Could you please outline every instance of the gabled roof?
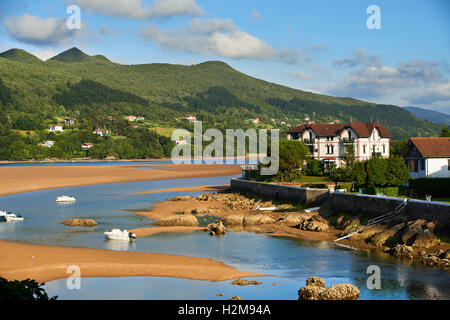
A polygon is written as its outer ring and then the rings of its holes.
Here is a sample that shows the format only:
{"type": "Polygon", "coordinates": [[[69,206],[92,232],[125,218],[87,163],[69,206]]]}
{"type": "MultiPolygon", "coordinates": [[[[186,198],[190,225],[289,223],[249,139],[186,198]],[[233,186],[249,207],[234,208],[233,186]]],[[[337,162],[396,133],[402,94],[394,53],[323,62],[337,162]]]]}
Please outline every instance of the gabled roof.
{"type": "Polygon", "coordinates": [[[425,158],[442,157],[450,157],[450,137],[415,137],[409,139],[408,143],[402,153],[403,157],[413,156],[415,151],[410,149],[413,145],[416,150],[421,156],[425,158]]]}
{"type": "Polygon", "coordinates": [[[301,133],[309,128],[313,130],[318,136],[335,136],[339,135],[342,130],[346,128],[351,128],[360,138],[369,137],[375,128],[377,128],[382,138],[387,138],[392,136],[388,130],[380,123],[366,122],[353,122],[345,124],[318,124],[314,123],[308,124],[304,124],[291,129],[286,132],[291,133],[297,132],[301,133]]]}

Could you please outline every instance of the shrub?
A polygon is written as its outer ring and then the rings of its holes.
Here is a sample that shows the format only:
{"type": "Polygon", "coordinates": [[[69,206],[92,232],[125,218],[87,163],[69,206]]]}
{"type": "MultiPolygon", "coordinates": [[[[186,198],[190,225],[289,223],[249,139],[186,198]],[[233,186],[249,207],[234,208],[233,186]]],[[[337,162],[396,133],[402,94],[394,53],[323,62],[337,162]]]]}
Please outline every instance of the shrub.
{"type": "Polygon", "coordinates": [[[10,281],[0,277],[0,300],[56,300],[57,296],[50,298],[42,287],[44,283],[40,284],[34,280],[28,279],[21,281],[16,280],[10,281]]]}
{"type": "Polygon", "coordinates": [[[424,197],[427,193],[435,197],[450,197],[450,178],[419,178],[417,179],[411,179],[409,183],[410,191],[416,194],[420,197],[424,197]]]}

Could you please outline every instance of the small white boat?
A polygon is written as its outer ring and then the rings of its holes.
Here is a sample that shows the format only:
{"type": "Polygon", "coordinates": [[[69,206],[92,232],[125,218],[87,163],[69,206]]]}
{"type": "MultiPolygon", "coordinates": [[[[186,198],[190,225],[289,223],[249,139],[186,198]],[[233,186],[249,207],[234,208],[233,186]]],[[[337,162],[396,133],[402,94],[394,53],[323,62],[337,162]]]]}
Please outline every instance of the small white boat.
{"type": "Polygon", "coordinates": [[[135,241],[136,239],[136,235],[133,233],[129,232],[126,230],[121,231],[120,229],[114,228],[109,232],[104,232],[106,240],[116,240],[131,241],[135,241]]]}
{"type": "Polygon", "coordinates": [[[56,202],[62,203],[75,202],[76,200],[75,198],[70,196],[65,195],[61,195],[63,196],[60,196],[56,198],[56,202]]]}
{"type": "Polygon", "coordinates": [[[268,207],[263,207],[258,206],[255,210],[262,211],[271,211],[278,210],[279,208],[278,206],[268,207]]]}
{"type": "Polygon", "coordinates": [[[9,212],[3,211],[0,210],[0,221],[4,221],[8,222],[15,221],[23,221],[24,219],[20,214],[18,215],[9,212]]]}

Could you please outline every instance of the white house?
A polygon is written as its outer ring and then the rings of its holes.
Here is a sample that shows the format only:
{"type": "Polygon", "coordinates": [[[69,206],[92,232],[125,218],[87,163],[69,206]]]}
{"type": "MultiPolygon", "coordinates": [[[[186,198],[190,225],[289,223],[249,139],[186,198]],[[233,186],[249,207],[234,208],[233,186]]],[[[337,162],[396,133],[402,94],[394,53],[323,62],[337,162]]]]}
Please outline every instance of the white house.
{"type": "Polygon", "coordinates": [[[53,125],[55,126],[51,126],[49,129],[50,132],[62,132],[64,131],[62,125],[53,125]]]}
{"type": "Polygon", "coordinates": [[[44,141],[43,144],[43,146],[50,148],[54,146],[54,141],[44,141]]]}
{"type": "Polygon", "coordinates": [[[182,138],[175,140],[176,145],[186,145],[187,143],[188,142],[184,139],[180,139],[182,138]]]}
{"type": "Polygon", "coordinates": [[[287,139],[291,140],[299,140],[305,143],[314,159],[321,161],[326,167],[333,163],[338,167],[343,164],[347,146],[352,144],[355,151],[356,161],[362,161],[367,160],[374,156],[389,157],[389,147],[391,134],[382,124],[370,122],[353,122],[345,124],[330,123],[324,124],[309,123],[298,126],[287,131],[287,139]]]}
{"type": "Polygon", "coordinates": [[[189,121],[191,123],[193,123],[197,121],[196,117],[193,115],[187,115],[182,118],[185,119],[189,121]]]}
{"type": "Polygon", "coordinates": [[[414,138],[410,138],[402,153],[402,154],[410,171],[411,178],[421,178],[425,177],[429,178],[442,177],[450,177],[450,137],[438,137],[420,138],[416,137],[414,138]]]}
{"type": "Polygon", "coordinates": [[[93,143],[86,142],[88,143],[83,143],[82,142],[81,147],[83,150],[87,150],[91,148],[92,146],[93,148],[93,143]]]}

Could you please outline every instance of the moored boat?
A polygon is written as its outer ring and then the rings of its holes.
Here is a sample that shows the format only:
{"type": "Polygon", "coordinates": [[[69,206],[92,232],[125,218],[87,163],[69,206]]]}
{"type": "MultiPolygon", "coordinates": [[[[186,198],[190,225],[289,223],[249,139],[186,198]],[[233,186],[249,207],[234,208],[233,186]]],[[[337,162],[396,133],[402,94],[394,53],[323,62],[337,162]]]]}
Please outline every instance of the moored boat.
{"type": "Polygon", "coordinates": [[[56,202],[62,203],[75,202],[76,200],[75,198],[70,196],[65,195],[61,195],[63,196],[60,196],[56,198],[56,202]]]}
{"type": "Polygon", "coordinates": [[[15,214],[10,212],[2,211],[0,209],[0,221],[6,222],[17,221],[23,221],[24,219],[20,214],[18,215],[15,214]]]}
{"type": "Polygon", "coordinates": [[[121,231],[121,230],[117,228],[113,228],[112,231],[108,232],[104,232],[106,240],[116,240],[131,241],[135,241],[136,239],[136,235],[133,233],[126,230],[121,231]]]}

